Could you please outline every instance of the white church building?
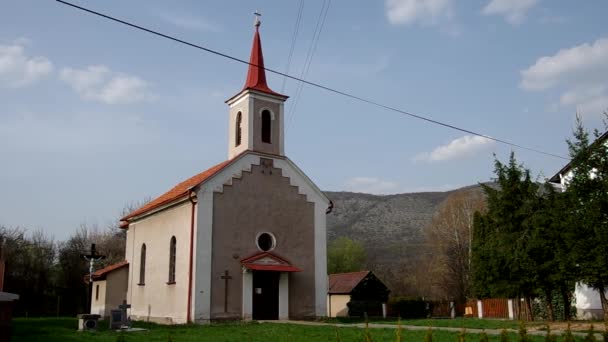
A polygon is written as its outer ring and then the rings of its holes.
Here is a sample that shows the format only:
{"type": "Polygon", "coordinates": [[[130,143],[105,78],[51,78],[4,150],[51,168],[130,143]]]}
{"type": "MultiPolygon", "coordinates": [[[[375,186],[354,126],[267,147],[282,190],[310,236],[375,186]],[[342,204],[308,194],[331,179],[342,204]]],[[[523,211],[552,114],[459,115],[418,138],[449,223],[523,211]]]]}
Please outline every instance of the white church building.
{"type": "MultiPolygon", "coordinates": [[[[227,100],[228,146],[227,159],[179,183],[171,189],[122,219],[120,227],[127,230],[126,257],[128,275],[126,280],[110,282],[110,275],[104,276],[103,291],[124,293],[130,305],[130,318],[169,324],[228,319],[293,319],[312,318],[326,315],[328,280],[326,265],[326,216],[331,203],[324,194],[285,153],[284,134],[284,104],[288,97],[269,89],[266,79],[259,28],[261,22],[256,21],[248,73],[243,89],[227,100]]],[[[98,313],[106,310],[97,306],[98,313]]]]}

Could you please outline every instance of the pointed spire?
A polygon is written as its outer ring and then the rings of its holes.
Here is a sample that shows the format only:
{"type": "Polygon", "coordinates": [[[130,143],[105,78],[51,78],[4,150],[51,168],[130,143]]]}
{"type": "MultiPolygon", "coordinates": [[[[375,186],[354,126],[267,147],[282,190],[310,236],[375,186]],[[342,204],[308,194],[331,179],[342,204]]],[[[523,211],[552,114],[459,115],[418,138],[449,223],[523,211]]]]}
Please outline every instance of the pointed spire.
{"type": "Polygon", "coordinates": [[[250,58],[247,77],[244,89],[251,89],[274,95],[287,97],[273,91],[268,87],[266,79],[263,56],[259,28],[261,24],[259,18],[260,14],[256,11],[254,14],[256,15],[254,24],[255,30],[250,58]]]}

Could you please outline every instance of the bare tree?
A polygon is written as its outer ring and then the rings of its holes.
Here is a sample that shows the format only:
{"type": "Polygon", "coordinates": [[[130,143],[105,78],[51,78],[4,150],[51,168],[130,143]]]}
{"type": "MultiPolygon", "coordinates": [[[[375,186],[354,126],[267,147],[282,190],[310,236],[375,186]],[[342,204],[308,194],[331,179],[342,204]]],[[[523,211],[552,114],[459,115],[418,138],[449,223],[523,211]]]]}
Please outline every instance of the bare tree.
{"type": "Polygon", "coordinates": [[[476,189],[457,192],[451,195],[443,202],[426,232],[427,243],[432,252],[428,261],[428,273],[434,275],[434,287],[442,290],[444,298],[454,299],[459,302],[464,302],[471,293],[471,282],[470,278],[471,264],[471,243],[473,232],[473,218],[476,211],[484,211],[486,205],[483,193],[476,189]]]}

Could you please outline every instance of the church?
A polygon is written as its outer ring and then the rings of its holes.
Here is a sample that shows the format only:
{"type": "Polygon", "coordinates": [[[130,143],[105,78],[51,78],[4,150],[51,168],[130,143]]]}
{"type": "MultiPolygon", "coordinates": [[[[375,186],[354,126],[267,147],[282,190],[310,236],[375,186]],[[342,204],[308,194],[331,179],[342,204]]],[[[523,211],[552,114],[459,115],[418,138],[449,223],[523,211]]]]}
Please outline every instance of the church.
{"type": "MultiPolygon", "coordinates": [[[[114,277],[122,280],[109,283],[109,275],[103,272],[104,291],[122,294],[131,306],[130,318],[167,324],[198,323],[226,319],[302,319],[326,316],[328,281],[326,266],[326,214],[331,211],[329,198],[285,155],[284,136],[284,104],[288,97],[271,90],[267,84],[259,30],[260,21],[256,19],[250,62],[244,88],[224,102],[228,105],[228,159],[180,183],[165,193],[121,219],[121,227],[127,231],[126,258],[119,270],[128,264],[128,277],[114,277]]],[[[116,307],[107,301],[97,306],[100,313],[116,307]]]]}

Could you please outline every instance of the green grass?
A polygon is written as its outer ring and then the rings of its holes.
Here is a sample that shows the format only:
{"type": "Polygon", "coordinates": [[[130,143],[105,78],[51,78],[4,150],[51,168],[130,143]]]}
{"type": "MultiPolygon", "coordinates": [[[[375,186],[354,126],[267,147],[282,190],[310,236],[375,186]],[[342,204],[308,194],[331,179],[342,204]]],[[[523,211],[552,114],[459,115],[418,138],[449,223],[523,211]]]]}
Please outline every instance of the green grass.
{"type": "MultiPolygon", "coordinates": [[[[487,319],[467,318],[456,318],[454,319],[421,319],[401,320],[401,325],[440,327],[450,327],[472,329],[519,329],[519,322],[512,320],[487,319]]],[[[360,323],[365,322],[361,319],[349,318],[330,318],[323,321],[330,323],[360,323]]],[[[397,319],[391,318],[386,319],[370,319],[369,323],[392,324],[397,324],[397,319]]],[[[543,325],[543,322],[528,322],[526,326],[532,326],[543,325]]]]}
{"type": "MultiPolygon", "coordinates": [[[[167,326],[136,322],[134,326],[150,329],[144,332],[123,333],[124,340],[129,342],[140,341],[172,341],[176,342],[189,341],[261,341],[265,342],[282,341],[296,342],[301,341],[336,341],[336,333],[340,337],[339,341],[363,341],[364,330],[352,327],[340,328],[329,326],[307,326],[288,324],[254,323],[238,324],[240,323],[206,325],[183,325],[167,326]]],[[[109,341],[114,342],[119,340],[121,333],[107,330],[107,322],[101,322],[101,329],[97,332],[77,332],[77,320],[73,318],[16,318],[13,322],[12,342],[29,341],[41,341],[45,342],[62,341],[109,341]]],[[[396,341],[396,329],[369,329],[374,341],[396,341]]],[[[457,332],[452,332],[433,330],[433,342],[457,342],[457,332]]],[[[403,341],[423,341],[426,331],[415,331],[403,330],[403,341]]],[[[480,335],[468,333],[465,341],[477,342],[480,335]]],[[[531,341],[540,342],[545,338],[541,336],[533,336],[531,341]]],[[[489,336],[490,341],[498,342],[498,336],[489,336]]],[[[517,342],[516,334],[510,334],[511,341],[517,342]]]]}

